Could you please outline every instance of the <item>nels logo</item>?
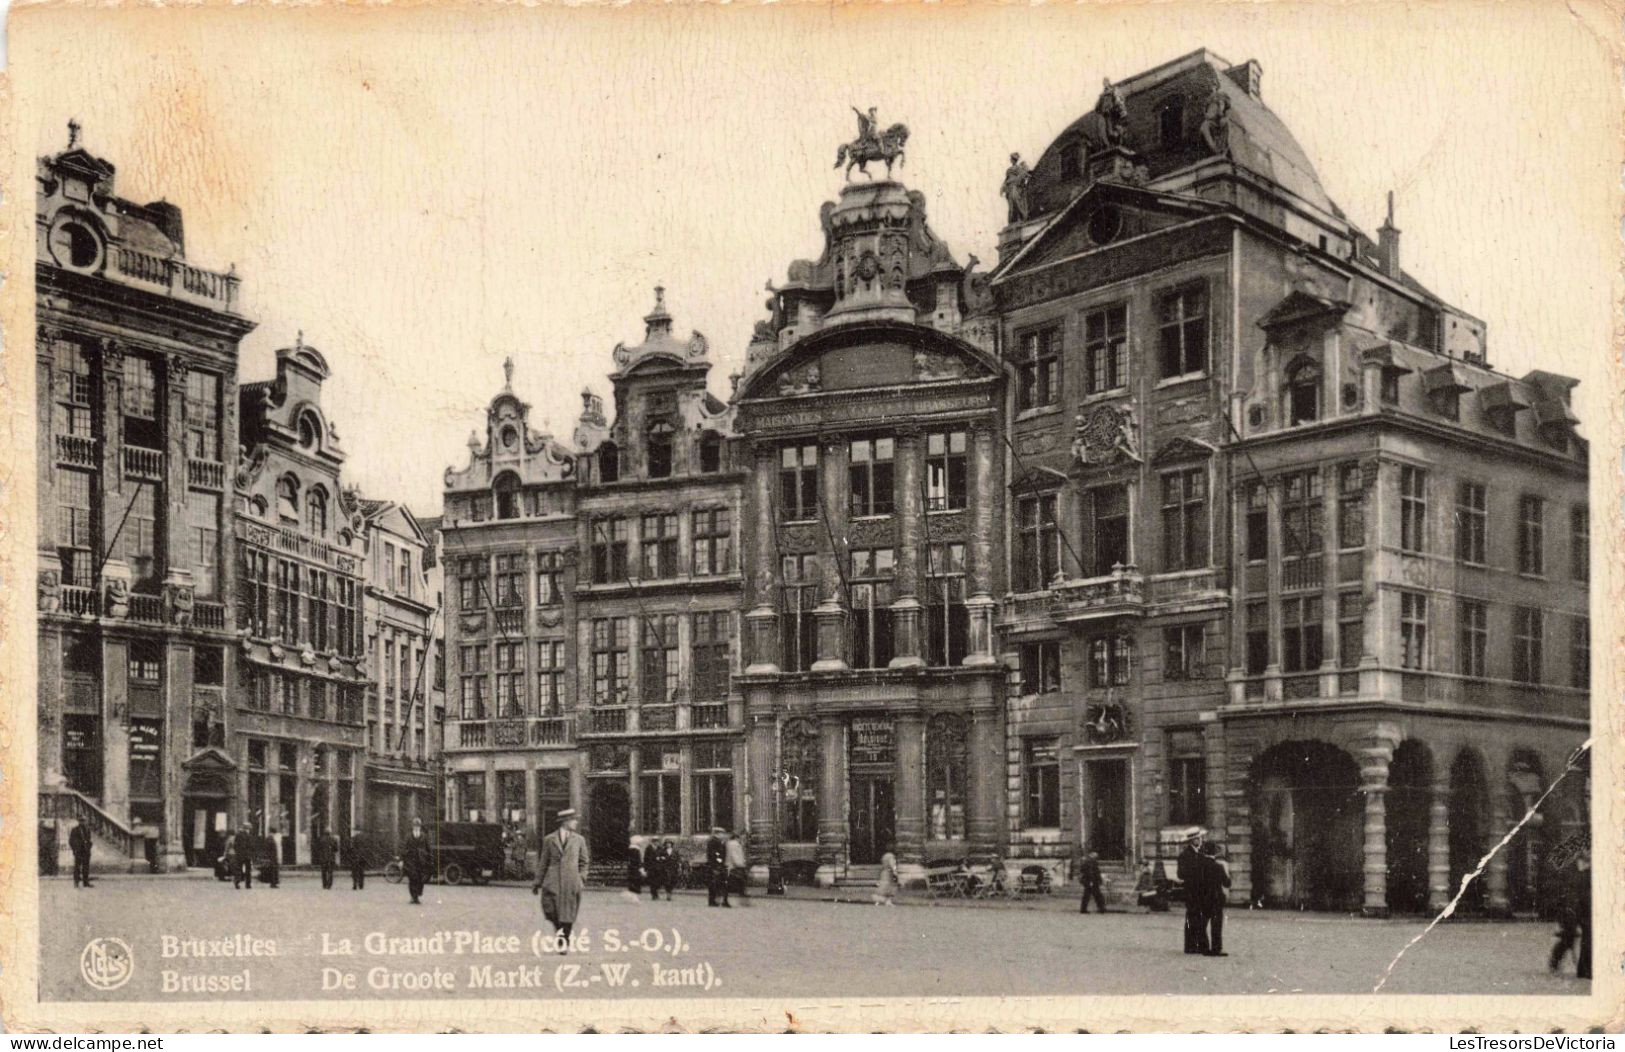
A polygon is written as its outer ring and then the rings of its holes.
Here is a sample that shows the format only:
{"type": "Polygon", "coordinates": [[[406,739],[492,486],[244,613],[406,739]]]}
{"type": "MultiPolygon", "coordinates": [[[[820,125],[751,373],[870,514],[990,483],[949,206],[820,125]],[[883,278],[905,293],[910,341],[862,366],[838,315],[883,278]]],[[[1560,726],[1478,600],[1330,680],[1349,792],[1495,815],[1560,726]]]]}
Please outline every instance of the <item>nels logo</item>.
{"type": "Polygon", "coordinates": [[[124,985],[130,978],[133,972],[132,952],[128,944],[116,937],[94,938],[87,944],[81,954],[80,965],[82,976],[91,987],[104,991],[114,990],[124,985]]]}

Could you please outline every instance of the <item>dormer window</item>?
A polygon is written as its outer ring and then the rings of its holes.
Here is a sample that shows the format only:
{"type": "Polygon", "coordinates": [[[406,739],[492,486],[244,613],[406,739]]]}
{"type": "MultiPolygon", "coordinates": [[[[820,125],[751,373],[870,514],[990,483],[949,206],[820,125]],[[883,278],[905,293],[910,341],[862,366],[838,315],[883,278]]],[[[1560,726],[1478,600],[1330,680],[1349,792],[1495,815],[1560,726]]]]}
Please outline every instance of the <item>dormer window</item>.
{"type": "Polygon", "coordinates": [[[618,449],[613,442],[605,442],[600,447],[598,453],[599,478],[601,483],[613,483],[619,480],[619,456],[618,449]]]}
{"type": "Polygon", "coordinates": [[[306,502],[306,529],[313,536],[326,536],[328,522],[327,500],[325,492],[319,488],[314,488],[307,493],[306,502]]]}
{"type": "Polygon", "coordinates": [[[278,514],[281,519],[297,521],[299,517],[298,504],[298,482],[291,476],[286,476],[278,480],[276,491],[278,514]]]}
{"type": "Polygon", "coordinates": [[[648,478],[667,478],[673,474],[673,430],[670,424],[659,422],[649,428],[647,436],[647,458],[648,478]]]}
{"type": "Polygon", "coordinates": [[[493,491],[495,499],[496,518],[502,520],[519,518],[520,513],[519,490],[518,478],[511,472],[504,472],[493,482],[493,491]]]}
{"type": "Polygon", "coordinates": [[[699,469],[701,473],[716,473],[722,470],[722,441],[721,436],[714,432],[707,431],[702,434],[699,444],[699,469]]]}
{"type": "Polygon", "coordinates": [[[1081,174],[1081,165],[1082,155],[1081,140],[1075,140],[1062,144],[1059,155],[1060,178],[1066,180],[1078,178],[1081,174]]]}
{"type": "Polygon", "coordinates": [[[1317,365],[1310,359],[1298,359],[1288,369],[1285,391],[1288,425],[1293,426],[1318,420],[1320,409],[1321,374],[1317,365]]]}
{"type": "Polygon", "coordinates": [[[1175,146],[1183,139],[1183,100],[1175,98],[1166,103],[1157,111],[1159,143],[1164,146],[1175,146]]]}

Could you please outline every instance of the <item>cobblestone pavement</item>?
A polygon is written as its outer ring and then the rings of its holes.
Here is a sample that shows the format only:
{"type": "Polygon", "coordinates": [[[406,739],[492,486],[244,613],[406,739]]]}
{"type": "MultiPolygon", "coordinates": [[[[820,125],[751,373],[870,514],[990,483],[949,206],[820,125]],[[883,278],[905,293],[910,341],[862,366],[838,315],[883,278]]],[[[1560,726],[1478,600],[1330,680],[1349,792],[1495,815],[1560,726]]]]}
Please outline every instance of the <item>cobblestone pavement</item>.
{"type": "MultiPolygon", "coordinates": [[[[409,906],[406,888],[374,877],[357,893],[342,873],[330,892],[311,874],[291,874],[275,889],[240,891],[206,877],[109,876],[83,891],[61,877],[41,881],[43,998],[160,1000],[475,997],[777,996],[782,997],[1193,994],[1369,993],[1389,961],[1426,923],[1417,919],[1370,920],[1332,915],[1233,910],[1228,915],[1225,958],[1190,957],[1180,952],[1182,914],[1133,912],[1080,916],[1071,897],[1024,903],[874,905],[831,902],[808,891],[725,910],[707,908],[704,893],[679,893],[673,902],[629,901],[622,891],[589,889],[578,930],[588,948],[565,956],[537,952],[537,933],[551,934],[527,886],[428,887],[421,906],[409,906]],[[91,939],[120,938],[130,947],[130,978],[116,989],[96,990],[81,963],[91,939]],[[274,942],[274,954],[253,955],[254,940],[274,942]],[[379,947],[382,937],[407,940],[379,947]]],[[[1589,984],[1545,972],[1551,924],[1516,921],[1443,924],[1403,958],[1386,987],[1388,993],[1558,994],[1587,992],[1589,984]]],[[[103,985],[117,977],[89,969],[103,985]]]]}

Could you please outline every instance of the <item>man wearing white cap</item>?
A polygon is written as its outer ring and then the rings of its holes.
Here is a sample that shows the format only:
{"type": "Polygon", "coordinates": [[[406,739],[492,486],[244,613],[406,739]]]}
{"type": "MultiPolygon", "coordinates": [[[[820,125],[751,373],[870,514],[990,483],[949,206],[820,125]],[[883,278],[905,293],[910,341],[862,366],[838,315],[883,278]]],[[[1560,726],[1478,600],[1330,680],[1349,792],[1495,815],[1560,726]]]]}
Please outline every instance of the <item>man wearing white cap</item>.
{"type": "Polygon", "coordinates": [[[1188,832],[1177,862],[1177,876],[1181,883],[1185,899],[1184,952],[1188,954],[1206,954],[1208,950],[1204,907],[1206,902],[1207,886],[1204,864],[1200,852],[1205,833],[1203,829],[1197,828],[1188,832]]]}
{"type": "Polygon", "coordinates": [[[579,821],[576,810],[567,808],[558,813],[559,828],[544,838],[532,893],[540,892],[542,912],[553,923],[556,934],[562,936],[561,954],[567,952],[569,938],[579,910],[580,901],[589,866],[589,854],[585,840],[576,831],[579,821]]]}

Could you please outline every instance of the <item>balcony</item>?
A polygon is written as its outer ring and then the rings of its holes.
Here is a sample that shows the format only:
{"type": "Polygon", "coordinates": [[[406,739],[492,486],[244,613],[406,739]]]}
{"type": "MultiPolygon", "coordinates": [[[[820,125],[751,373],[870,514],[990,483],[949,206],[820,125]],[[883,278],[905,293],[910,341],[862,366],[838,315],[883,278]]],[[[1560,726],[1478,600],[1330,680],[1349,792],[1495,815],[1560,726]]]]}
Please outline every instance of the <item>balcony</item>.
{"type": "Polygon", "coordinates": [[[459,722],[454,725],[456,729],[457,746],[463,748],[480,748],[486,745],[488,736],[486,722],[459,722]]]}
{"type": "Polygon", "coordinates": [[[1002,606],[1002,627],[1014,632],[1049,630],[1055,628],[1055,598],[1047,592],[1009,596],[1002,606]]]}
{"type": "Polygon", "coordinates": [[[164,602],[161,596],[136,593],[130,596],[129,607],[129,620],[152,623],[162,623],[164,619],[164,602]]]}
{"type": "Polygon", "coordinates": [[[530,741],[532,745],[567,745],[572,742],[574,735],[573,718],[564,716],[537,717],[531,721],[530,741]]]}
{"type": "Polygon", "coordinates": [[[1322,557],[1318,553],[1304,557],[1283,559],[1281,565],[1283,591],[1320,589],[1323,582],[1322,557]]]}
{"type": "Polygon", "coordinates": [[[499,608],[494,611],[494,620],[496,632],[501,635],[511,635],[524,636],[526,627],[525,609],[517,608],[499,608]]]}
{"type": "Polygon", "coordinates": [[[158,286],[160,290],[177,297],[201,301],[224,310],[234,310],[239,280],[234,272],[220,273],[192,266],[180,260],[161,257],[122,246],[114,246],[111,251],[109,276],[125,282],[158,286]]]}
{"type": "Polygon", "coordinates": [[[63,613],[76,616],[95,616],[99,613],[98,592],[95,588],[66,585],[61,586],[61,609],[63,613]]]}
{"type": "Polygon", "coordinates": [[[1227,596],[1216,570],[1210,568],[1155,576],[1147,582],[1150,603],[1183,608],[1204,607],[1227,601],[1227,596]]]}
{"type": "Polygon", "coordinates": [[[123,446],[123,470],[126,478],[161,481],[164,469],[164,455],[161,451],[137,446],[123,446]]]}
{"type": "Polygon", "coordinates": [[[1110,575],[1086,579],[1071,579],[1059,582],[1054,587],[1054,615],[1057,621],[1072,623],[1126,616],[1142,616],[1145,610],[1146,601],[1143,574],[1135,567],[1118,565],[1110,575]]]}
{"type": "Polygon", "coordinates": [[[81,467],[94,468],[100,466],[97,451],[97,440],[91,436],[73,435],[56,435],[56,454],[58,463],[81,467]]]}
{"type": "Polygon", "coordinates": [[[225,629],[225,607],[221,603],[202,601],[196,601],[194,605],[194,623],[196,627],[207,629],[221,630],[225,629]]]}
{"type": "Polygon", "coordinates": [[[188,486],[219,491],[224,488],[224,464],[215,461],[196,459],[187,459],[188,486]]]}
{"type": "Polygon", "coordinates": [[[629,723],[628,711],[627,707],[603,707],[589,709],[592,733],[622,733],[627,731],[629,723]]]}
{"type": "Polygon", "coordinates": [[[723,729],[729,726],[728,707],[726,703],[697,703],[692,705],[690,711],[692,729],[723,729]]]}
{"type": "Polygon", "coordinates": [[[640,710],[638,723],[641,730],[648,731],[669,731],[677,729],[677,705],[645,705],[640,710]]]}

